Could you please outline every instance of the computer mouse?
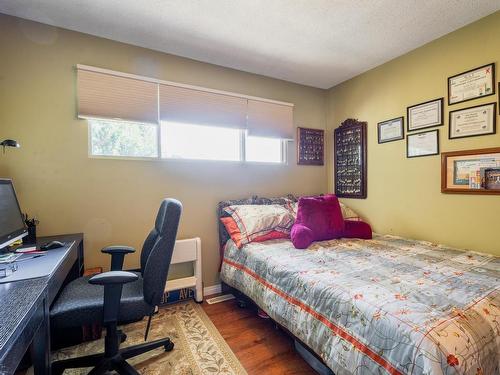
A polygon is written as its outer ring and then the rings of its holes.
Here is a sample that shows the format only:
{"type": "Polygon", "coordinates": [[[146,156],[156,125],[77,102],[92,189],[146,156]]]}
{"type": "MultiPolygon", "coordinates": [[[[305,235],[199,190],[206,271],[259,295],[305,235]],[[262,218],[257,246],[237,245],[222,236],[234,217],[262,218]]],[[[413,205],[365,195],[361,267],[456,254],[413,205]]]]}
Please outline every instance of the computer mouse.
{"type": "Polygon", "coordinates": [[[49,250],[58,248],[66,246],[65,245],[65,243],[58,241],[52,241],[50,242],[45,244],[41,246],[40,247],[41,250],[49,250]]]}

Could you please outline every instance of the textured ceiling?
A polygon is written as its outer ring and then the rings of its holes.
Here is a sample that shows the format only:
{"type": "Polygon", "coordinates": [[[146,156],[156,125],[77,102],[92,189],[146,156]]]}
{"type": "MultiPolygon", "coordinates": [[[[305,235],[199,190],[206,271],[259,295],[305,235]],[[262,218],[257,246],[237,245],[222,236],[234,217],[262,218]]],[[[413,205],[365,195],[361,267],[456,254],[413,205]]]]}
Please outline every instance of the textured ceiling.
{"type": "Polygon", "coordinates": [[[211,63],[321,88],[328,88],[409,51],[500,9],[500,0],[117,0],[0,0],[0,12],[61,27],[211,63]]]}

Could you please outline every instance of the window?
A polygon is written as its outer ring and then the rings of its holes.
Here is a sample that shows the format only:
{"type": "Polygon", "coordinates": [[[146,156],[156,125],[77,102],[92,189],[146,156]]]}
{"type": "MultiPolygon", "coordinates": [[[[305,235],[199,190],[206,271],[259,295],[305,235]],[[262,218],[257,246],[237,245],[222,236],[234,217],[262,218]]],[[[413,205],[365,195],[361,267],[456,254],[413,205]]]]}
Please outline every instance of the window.
{"type": "Polygon", "coordinates": [[[153,124],[140,123],[115,120],[89,119],[90,133],[90,154],[94,156],[143,158],[158,158],[160,154],[162,158],[175,159],[188,159],[274,163],[285,163],[285,141],[280,139],[248,136],[245,131],[237,129],[170,122],[162,122],[160,126],[153,124]],[[157,141],[160,136],[161,142],[157,141]]]}
{"type": "Polygon", "coordinates": [[[259,162],[282,163],[285,159],[283,155],[283,144],[284,142],[280,139],[274,138],[270,138],[246,136],[245,139],[245,160],[252,162],[259,162]]]}
{"type": "Polygon", "coordinates": [[[191,159],[270,163],[286,163],[287,141],[294,137],[293,114],[293,104],[274,100],[167,81],[77,64],[77,118],[89,120],[89,155],[100,157],[191,159]]]}
{"type": "Polygon", "coordinates": [[[158,150],[158,126],[154,124],[139,123],[114,120],[89,119],[90,133],[90,154],[96,156],[113,156],[143,158],[157,158],[159,153],[158,150]]]}
{"type": "Polygon", "coordinates": [[[240,130],[236,129],[185,124],[162,122],[162,156],[168,158],[191,159],[219,160],[236,161],[240,161],[240,130]]]}

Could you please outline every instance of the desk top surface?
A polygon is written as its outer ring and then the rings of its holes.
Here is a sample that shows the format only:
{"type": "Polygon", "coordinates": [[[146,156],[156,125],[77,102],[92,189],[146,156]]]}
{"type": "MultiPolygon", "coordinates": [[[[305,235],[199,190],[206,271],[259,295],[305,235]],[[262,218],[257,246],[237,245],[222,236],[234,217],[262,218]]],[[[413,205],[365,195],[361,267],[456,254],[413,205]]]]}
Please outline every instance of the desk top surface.
{"type": "MultiPolygon", "coordinates": [[[[10,349],[8,343],[15,339],[14,334],[27,325],[34,308],[44,301],[47,295],[51,277],[57,268],[75,245],[79,245],[83,238],[83,234],[72,234],[70,235],[43,237],[39,238],[38,244],[43,244],[49,241],[56,240],[67,242],[67,246],[53,250],[49,250],[47,254],[42,257],[19,262],[18,270],[13,272],[14,278],[7,277],[0,280],[0,358],[4,355],[4,351],[10,349]]],[[[25,257],[30,255],[28,254],[22,256],[25,257]]]]}
{"type": "Polygon", "coordinates": [[[0,284],[0,298],[1,302],[0,315],[0,354],[5,345],[23,322],[25,317],[32,311],[33,306],[41,302],[47,287],[47,278],[37,278],[35,279],[21,280],[17,282],[0,284]]]}
{"type": "MultiPolygon", "coordinates": [[[[45,309],[52,289],[60,276],[58,270],[63,262],[73,255],[72,251],[76,253],[83,240],[83,235],[79,233],[59,236],[43,237],[38,239],[37,246],[53,240],[66,242],[66,246],[48,251],[46,255],[41,257],[18,262],[18,270],[7,277],[0,280],[0,373],[13,373],[21,358],[15,350],[22,336],[26,332],[37,329],[41,319],[46,319],[46,313],[40,314],[41,309],[45,309]]],[[[28,254],[23,254],[21,258],[31,256],[28,254]]],[[[22,351],[26,349],[21,346],[22,351]]]]}
{"type": "MultiPolygon", "coordinates": [[[[77,234],[75,235],[56,236],[46,237],[41,237],[37,242],[37,247],[53,240],[58,240],[66,243],[67,244],[63,247],[47,251],[46,255],[30,259],[34,254],[23,254],[16,261],[18,269],[10,274],[10,275],[0,279],[0,284],[15,282],[23,280],[50,276],[69,253],[72,246],[74,246],[76,242],[81,240],[82,236],[77,234]]],[[[0,264],[1,268],[9,267],[5,264],[0,264]]]]}

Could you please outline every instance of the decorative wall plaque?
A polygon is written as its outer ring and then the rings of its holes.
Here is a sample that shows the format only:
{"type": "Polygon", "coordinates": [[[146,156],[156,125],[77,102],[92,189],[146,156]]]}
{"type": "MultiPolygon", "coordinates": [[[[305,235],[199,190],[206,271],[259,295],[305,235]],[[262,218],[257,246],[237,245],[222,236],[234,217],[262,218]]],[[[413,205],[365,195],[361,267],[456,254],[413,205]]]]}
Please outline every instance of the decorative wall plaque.
{"type": "Polygon", "coordinates": [[[297,164],[302,165],[324,165],[324,130],[319,129],[303,128],[299,127],[297,130],[297,164]]]}
{"type": "Polygon", "coordinates": [[[346,119],[334,132],[334,155],[335,177],[335,194],[339,197],[364,199],[367,195],[367,162],[366,157],[367,153],[366,132],[367,123],[358,121],[355,119],[346,119]]]}

